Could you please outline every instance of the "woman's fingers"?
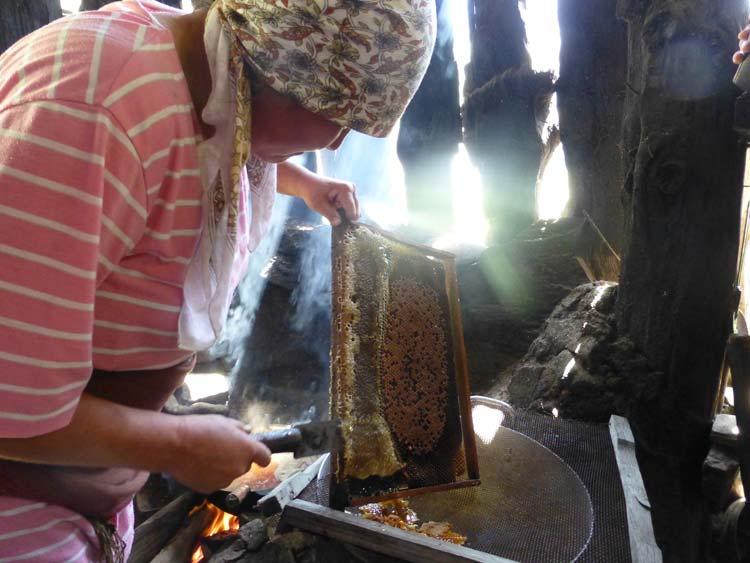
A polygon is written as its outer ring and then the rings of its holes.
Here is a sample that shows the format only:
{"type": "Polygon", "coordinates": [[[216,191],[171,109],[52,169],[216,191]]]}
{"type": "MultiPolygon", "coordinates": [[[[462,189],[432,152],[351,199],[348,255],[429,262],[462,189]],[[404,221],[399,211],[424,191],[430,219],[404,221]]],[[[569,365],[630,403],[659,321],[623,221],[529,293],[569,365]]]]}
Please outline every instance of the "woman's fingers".
{"type": "Polygon", "coordinates": [[[335,184],[329,192],[328,197],[328,202],[333,208],[335,216],[335,221],[330,218],[329,219],[333,225],[338,225],[340,221],[337,210],[343,209],[346,217],[350,220],[357,220],[359,217],[359,206],[355,188],[353,184],[346,182],[335,184]]]}

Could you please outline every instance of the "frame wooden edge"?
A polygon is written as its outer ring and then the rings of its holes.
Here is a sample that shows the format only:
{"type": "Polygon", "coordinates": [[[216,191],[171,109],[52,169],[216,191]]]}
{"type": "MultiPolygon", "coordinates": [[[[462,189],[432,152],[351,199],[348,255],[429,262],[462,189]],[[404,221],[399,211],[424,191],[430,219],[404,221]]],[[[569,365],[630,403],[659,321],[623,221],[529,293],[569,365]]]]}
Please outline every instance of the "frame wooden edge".
{"type": "Polygon", "coordinates": [[[350,506],[355,507],[361,506],[367,504],[417,496],[422,494],[452,490],[469,487],[477,486],[481,484],[480,479],[466,479],[468,480],[457,481],[450,483],[415,488],[411,488],[396,492],[383,495],[368,497],[357,497],[351,500],[350,506]]]}
{"type": "Polygon", "coordinates": [[[468,371],[468,365],[463,330],[457,275],[455,264],[455,258],[445,259],[446,277],[446,288],[449,301],[453,338],[454,361],[456,376],[457,393],[459,404],[468,475],[470,479],[480,479],[476,439],[471,412],[471,392],[468,371]]]}

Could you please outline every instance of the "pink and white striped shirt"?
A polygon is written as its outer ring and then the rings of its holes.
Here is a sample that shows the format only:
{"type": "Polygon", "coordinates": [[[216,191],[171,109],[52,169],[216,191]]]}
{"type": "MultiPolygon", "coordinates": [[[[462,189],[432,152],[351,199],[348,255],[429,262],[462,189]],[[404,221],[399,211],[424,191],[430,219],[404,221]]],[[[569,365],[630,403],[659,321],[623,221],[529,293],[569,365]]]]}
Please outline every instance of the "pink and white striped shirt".
{"type": "MultiPolygon", "coordinates": [[[[31,437],[67,426],[93,368],[113,371],[164,367],[180,363],[189,353],[177,348],[177,323],[183,296],[182,284],[200,232],[202,191],[196,144],[201,141],[199,125],[170,32],[152,17],[154,12],[171,9],[150,0],[125,0],[96,11],[63,18],[27,36],[0,56],[0,437],[31,437]]],[[[85,561],[96,556],[96,541],[88,521],[65,508],[0,496],[0,561],[85,561]]],[[[124,538],[132,539],[132,509],[119,513],[117,523],[124,538]]]]}

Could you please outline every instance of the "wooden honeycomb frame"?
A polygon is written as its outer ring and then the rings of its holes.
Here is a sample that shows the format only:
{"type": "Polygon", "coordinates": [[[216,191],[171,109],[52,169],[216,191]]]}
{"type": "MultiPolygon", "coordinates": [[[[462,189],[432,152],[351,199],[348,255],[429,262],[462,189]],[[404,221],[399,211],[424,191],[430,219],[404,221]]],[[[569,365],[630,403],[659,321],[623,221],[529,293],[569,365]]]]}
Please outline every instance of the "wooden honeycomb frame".
{"type": "Polygon", "coordinates": [[[333,505],[356,504],[478,484],[478,464],[470,411],[469,387],[454,256],[436,249],[409,244],[373,227],[348,222],[333,230],[333,304],[331,358],[331,417],[341,420],[345,446],[333,461],[333,505]]]}

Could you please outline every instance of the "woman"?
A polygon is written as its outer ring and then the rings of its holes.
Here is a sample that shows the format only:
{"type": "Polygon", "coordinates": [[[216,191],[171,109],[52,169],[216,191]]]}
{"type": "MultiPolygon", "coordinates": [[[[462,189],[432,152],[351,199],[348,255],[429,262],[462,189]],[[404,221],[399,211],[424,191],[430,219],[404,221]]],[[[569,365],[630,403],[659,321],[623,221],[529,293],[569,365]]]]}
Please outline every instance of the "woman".
{"type": "Polygon", "coordinates": [[[297,196],[336,224],[338,207],[354,219],[359,211],[352,185],[317,176],[284,161],[290,156],[309,150],[338,147],[349,129],[385,136],[404,110],[426,70],[434,39],[434,8],[429,0],[216,0],[210,10],[185,14],[148,0],[125,0],[98,10],[62,19],[24,38],[0,58],[0,352],[0,561],[84,561],[125,557],[132,538],[132,497],[150,472],[166,472],[198,492],[220,489],[255,463],[268,464],[269,450],[248,438],[237,422],[214,416],[171,417],[158,411],[192,365],[194,352],[209,347],[220,334],[234,288],[244,272],[247,257],[264,234],[276,191],[297,196]]]}

